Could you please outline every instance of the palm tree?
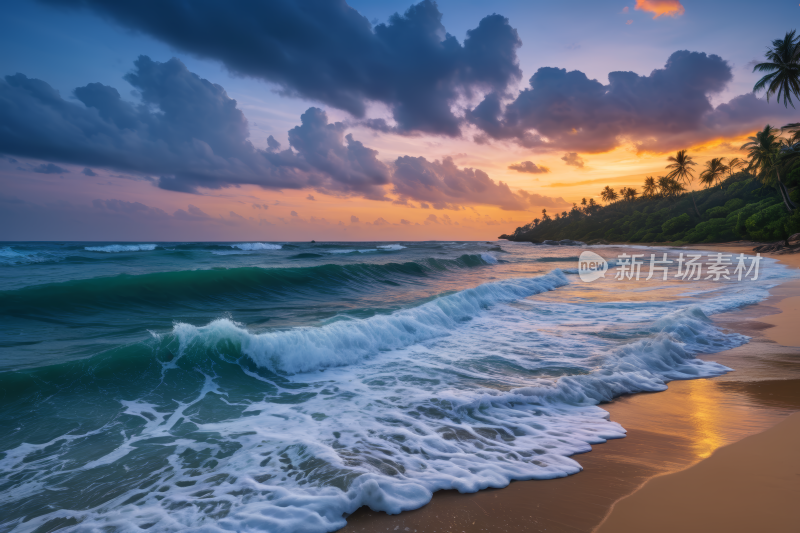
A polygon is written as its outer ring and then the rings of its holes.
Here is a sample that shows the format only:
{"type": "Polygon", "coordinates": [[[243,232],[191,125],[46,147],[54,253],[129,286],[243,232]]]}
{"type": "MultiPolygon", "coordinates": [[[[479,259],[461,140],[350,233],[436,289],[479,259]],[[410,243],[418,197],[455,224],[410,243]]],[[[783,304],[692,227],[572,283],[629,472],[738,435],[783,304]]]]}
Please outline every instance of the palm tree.
{"type": "Polygon", "coordinates": [[[747,162],[739,158],[732,158],[727,165],[729,177],[732,176],[735,171],[739,168],[746,166],[747,162]]]}
{"type": "Polygon", "coordinates": [[[706,167],[701,173],[699,177],[700,182],[707,188],[720,183],[722,176],[728,171],[728,167],[723,162],[723,158],[714,158],[706,162],[706,167]]]}
{"type": "Polygon", "coordinates": [[[601,197],[604,201],[608,202],[612,202],[617,201],[618,195],[612,187],[606,186],[601,192],[601,197]]]}
{"type": "Polygon", "coordinates": [[[635,200],[638,194],[637,190],[633,188],[625,188],[624,191],[623,196],[626,201],[631,201],[635,200]]]}
{"type": "Polygon", "coordinates": [[[797,206],[792,202],[787,191],[780,178],[780,171],[784,162],[780,156],[783,144],[776,132],[777,130],[767,124],[764,129],[748,139],[750,141],[742,146],[741,150],[748,150],[749,164],[747,171],[755,171],[756,178],[763,183],[775,186],[780,193],[786,208],[791,215],[797,206]]]}
{"type": "Polygon", "coordinates": [[[788,140],[790,144],[794,145],[800,142],[800,123],[790,123],[781,128],[781,132],[786,131],[791,132],[791,135],[788,140]]]}
{"type": "Polygon", "coordinates": [[[542,209],[542,222],[549,221],[550,219],[549,215],[547,215],[547,213],[546,209],[542,209]]]}
{"type": "Polygon", "coordinates": [[[800,98],[800,42],[796,39],[795,30],[786,33],[785,38],[773,40],[772,47],[768,49],[765,55],[767,62],[756,64],[752,72],[767,72],[754,86],[753,92],[756,93],[765,88],[768,102],[771,95],[775,95],[778,102],[782,99],[786,108],[789,104],[794,108],[792,97],[800,98]]]}
{"type": "Polygon", "coordinates": [[[654,178],[651,176],[647,176],[644,182],[643,192],[643,196],[647,198],[652,198],[657,194],[658,188],[654,178]]]}
{"type": "MultiPolygon", "coordinates": [[[[679,150],[675,156],[671,156],[667,159],[672,163],[665,167],[671,170],[667,177],[671,178],[677,181],[690,185],[694,178],[694,172],[691,167],[696,165],[691,156],[687,155],[686,150],[679,150]]],[[[693,193],[691,194],[696,213],[700,216],[693,193]]]]}

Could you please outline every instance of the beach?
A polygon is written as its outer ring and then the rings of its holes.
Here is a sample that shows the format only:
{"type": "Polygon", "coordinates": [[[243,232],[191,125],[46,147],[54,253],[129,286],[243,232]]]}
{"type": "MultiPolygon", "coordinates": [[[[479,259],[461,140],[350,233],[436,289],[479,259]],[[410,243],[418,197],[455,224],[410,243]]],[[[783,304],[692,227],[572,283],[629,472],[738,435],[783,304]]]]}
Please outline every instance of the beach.
{"type": "MultiPolygon", "coordinates": [[[[594,446],[591,452],[575,456],[584,469],[577,474],[556,480],[512,482],[508,487],[468,494],[446,491],[435,494],[430,504],[420,509],[392,516],[362,508],[350,517],[344,531],[563,531],[567,532],[716,531],[797,531],[800,514],[795,504],[800,496],[800,462],[796,453],[800,442],[800,369],[800,329],[794,326],[800,294],[800,280],[790,280],[770,290],[770,297],[760,303],[713,317],[716,325],[753,337],[748,344],[707,357],[736,370],[718,377],[669,383],[668,391],[624,396],[600,406],[628,431],[626,437],[594,446]]],[[[730,245],[701,245],[704,250],[752,254],[752,246],[730,245]]],[[[800,254],[772,256],[789,266],[800,269],[800,254]]]]}

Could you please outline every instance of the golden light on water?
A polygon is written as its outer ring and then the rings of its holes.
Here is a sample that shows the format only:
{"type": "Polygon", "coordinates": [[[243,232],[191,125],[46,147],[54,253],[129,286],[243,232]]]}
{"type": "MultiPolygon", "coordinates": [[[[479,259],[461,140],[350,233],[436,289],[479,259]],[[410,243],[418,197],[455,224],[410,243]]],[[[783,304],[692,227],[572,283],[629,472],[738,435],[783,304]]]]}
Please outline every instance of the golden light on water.
{"type": "Polygon", "coordinates": [[[694,431],[691,437],[692,445],[696,455],[700,458],[705,458],[709,456],[718,448],[726,444],[721,431],[720,425],[724,417],[723,409],[720,408],[721,397],[718,389],[713,382],[706,379],[686,381],[691,408],[688,412],[694,431]]]}

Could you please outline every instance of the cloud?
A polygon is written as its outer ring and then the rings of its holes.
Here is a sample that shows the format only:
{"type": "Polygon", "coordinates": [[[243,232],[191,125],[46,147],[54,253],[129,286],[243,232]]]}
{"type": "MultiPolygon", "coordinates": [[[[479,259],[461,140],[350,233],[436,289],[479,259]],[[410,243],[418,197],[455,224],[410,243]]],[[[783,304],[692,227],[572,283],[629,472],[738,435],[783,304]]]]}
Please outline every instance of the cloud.
{"type": "Polygon", "coordinates": [[[622,9],[621,13],[625,14],[629,12],[629,8],[630,7],[626,6],[622,9]]]}
{"type": "Polygon", "coordinates": [[[45,174],[60,174],[69,173],[69,171],[61,167],[51,163],[46,164],[41,164],[34,168],[33,172],[45,174]]]}
{"type": "Polygon", "coordinates": [[[410,225],[411,223],[411,222],[405,219],[401,219],[400,222],[400,224],[405,225],[410,225]]]}
{"type": "Polygon", "coordinates": [[[171,216],[161,209],[148,206],[139,202],[131,202],[115,199],[110,199],[104,200],[96,199],[91,201],[94,208],[121,214],[135,216],[143,216],[152,219],[165,219],[171,216]]]}
{"type": "Polygon", "coordinates": [[[93,177],[98,175],[91,169],[92,168],[86,167],[80,172],[86,176],[93,177]]]}
{"type": "Polygon", "coordinates": [[[295,211],[293,209],[290,213],[291,216],[293,217],[297,217],[298,215],[299,214],[295,211]]]}
{"type": "Polygon", "coordinates": [[[380,217],[374,221],[373,224],[373,225],[378,226],[383,226],[390,225],[390,223],[383,218],[381,217],[380,217]]]}
{"type": "Polygon", "coordinates": [[[653,17],[655,19],[662,16],[666,16],[675,17],[683,15],[685,11],[684,7],[679,0],[636,0],[635,9],[655,14],[653,17]]]}
{"type": "Polygon", "coordinates": [[[566,165],[573,166],[580,168],[584,168],[585,161],[575,152],[571,152],[566,154],[561,158],[565,163],[566,165]]]}
{"type": "Polygon", "coordinates": [[[494,14],[483,18],[474,29],[468,30],[463,44],[447,32],[441,22],[442,16],[434,0],[425,0],[412,6],[403,14],[392,14],[387,23],[374,25],[343,1],[315,0],[299,3],[292,0],[275,0],[255,3],[244,0],[232,0],[223,3],[170,0],[159,2],[107,2],[103,0],[45,0],[48,4],[78,9],[87,8],[127,28],[145,33],[174,47],[201,57],[220,61],[234,74],[263,79],[278,85],[282,94],[321,102],[363,119],[369,102],[381,102],[390,108],[399,132],[415,131],[454,136],[460,135],[460,120],[450,109],[460,97],[478,91],[503,92],[522,77],[515,51],[522,44],[517,33],[503,16],[494,14]]]}
{"type": "Polygon", "coordinates": [[[425,224],[440,224],[440,222],[438,218],[435,214],[430,214],[425,221],[425,224]]]}
{"type": "Polygon", "coordinates": [[[645,77],[632,72],[610,72],[608,85],[589,79],[583,72],[548,67],[540,68],[530,79],[530,87],[521,91],[514,100],[506,104],[501,95],[488,94],[480,104],[467,112],[467,118],[489,137],[496,139],[512,139],[522,146],[544,150],[564,150],[588,153],[604,152],[629,142],[645,150],[666,151],[687,147],[690,141],[742,135],[770,120],[790,119],[790,113],[781,106],[768,107],[764,101],[743,95],[714,108],[710,98],[724,90],[732,78],[731,66],[719,56],[679,50],[671,55],[662,69],[656,69],[645,77]],[[748,117],[748,121],[736,123],[729,118],[734,114],[748,117]]]}
{"type": "Polygon", "coordinates": [[[141,96],[141,105],[132,105],[122,100],[116,89],[95,82],[75,89],[74,94],[80,103],[66,102],[48,83],[19,74],[5,77],[0,86],[0,152],[53,161],[108,168],[145,175],[156,175],[161,188],[184,192],[197,192],[199,188],[215,189],[242,184],[250,184],[272,189],[312,188],[338,195],[355,195],[385,200],[382,186],[390,181],[389,169],[377,157],[377,153],[344,133],[344,123],[328,123],[326,114],[320,109],[310,107],[301,117],[301,124],[289,131],[290,147],[280,152],[278,142],[268,142],[268,150],[255,149],[250,142],[247,120],[223,88],[192,73],[176,58],[161,64],[141,55],[125,78],[141,96]]]}
{"type": "MultiPolygon", "coordinates": [[[[461,204],[471,204],[494,205],[506,210],[527,210],[530,206],[528,193],[512,192],[507,184],[501,181],[495,182],[481,169],[463,168],[459,169],[449,156],[440,161],[429,161],[423,157],[402,156],[396,160],[393,182],[394,187],[393,192],[403,198],[410,198],[421,202],[421,207],[427,208],[429,203],[436,209],[461,209],[461,204]]],[[[553,202],[565,202],[561,199],[548,199],[553,202]]]]}
{"type": "Polygon", "coordinates": [[[525,161],[509,165],[508,168],[523,173],[533,173],[531,174],[547,173],[549,172],[549,168],[542,166],[538,166],[530,161],[525,161]]]}
{"type": "Polygon", "coordinates": [[[626,25],[632,25],[633,21],[634,20],[627,20],[626,23],[626,25]]]}
{"type": "Polygon", "coordinates": [[[173,215],[176,218],[186,220],[204,220],[211,219],[214,218],[204,212],[199,208],[189,203],[187,210],[185,211],[181,209],[176,210],[173,215]]]}
{"type": "Polygon", "coordinates": [[[311,194],[307,194],[309,195],[306,198],[306,199],[311,201],[315,201],[315,197],[311,194]]]}
{"type": "Polygon", "coordinates": [[[353,215],[351,215],[350,220],[351,224],[355,224],[359,223],[359,219],[357,216],[353,215]]]}

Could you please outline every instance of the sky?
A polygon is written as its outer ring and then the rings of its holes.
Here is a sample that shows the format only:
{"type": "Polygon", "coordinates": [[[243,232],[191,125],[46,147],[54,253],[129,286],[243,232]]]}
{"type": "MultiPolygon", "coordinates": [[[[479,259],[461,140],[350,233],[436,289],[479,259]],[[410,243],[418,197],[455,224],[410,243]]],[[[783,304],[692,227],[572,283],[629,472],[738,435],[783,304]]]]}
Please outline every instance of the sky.
{"type": "Polygon", "coordinates": [[[583,198],[598,198],[603,186],[640,188],[645,177],[663,175],[668,155],[685,148],[701,166],[712,157],[741,157],[740,144],[767,122],[777,126],[797,121],[796,111],[751,92],[758,75],[751,72],[771,41],[794,29],[800,4],[775,1],[765,10],[743,1],[658,0],[542,2],[527,0],[408,2],[389,0],[153,1],[45,0],[13,2],[0,18],[0,198],[0,240],[87,240],[118,241],[489,240],[541,216],[564,211],[583,198]]]}

